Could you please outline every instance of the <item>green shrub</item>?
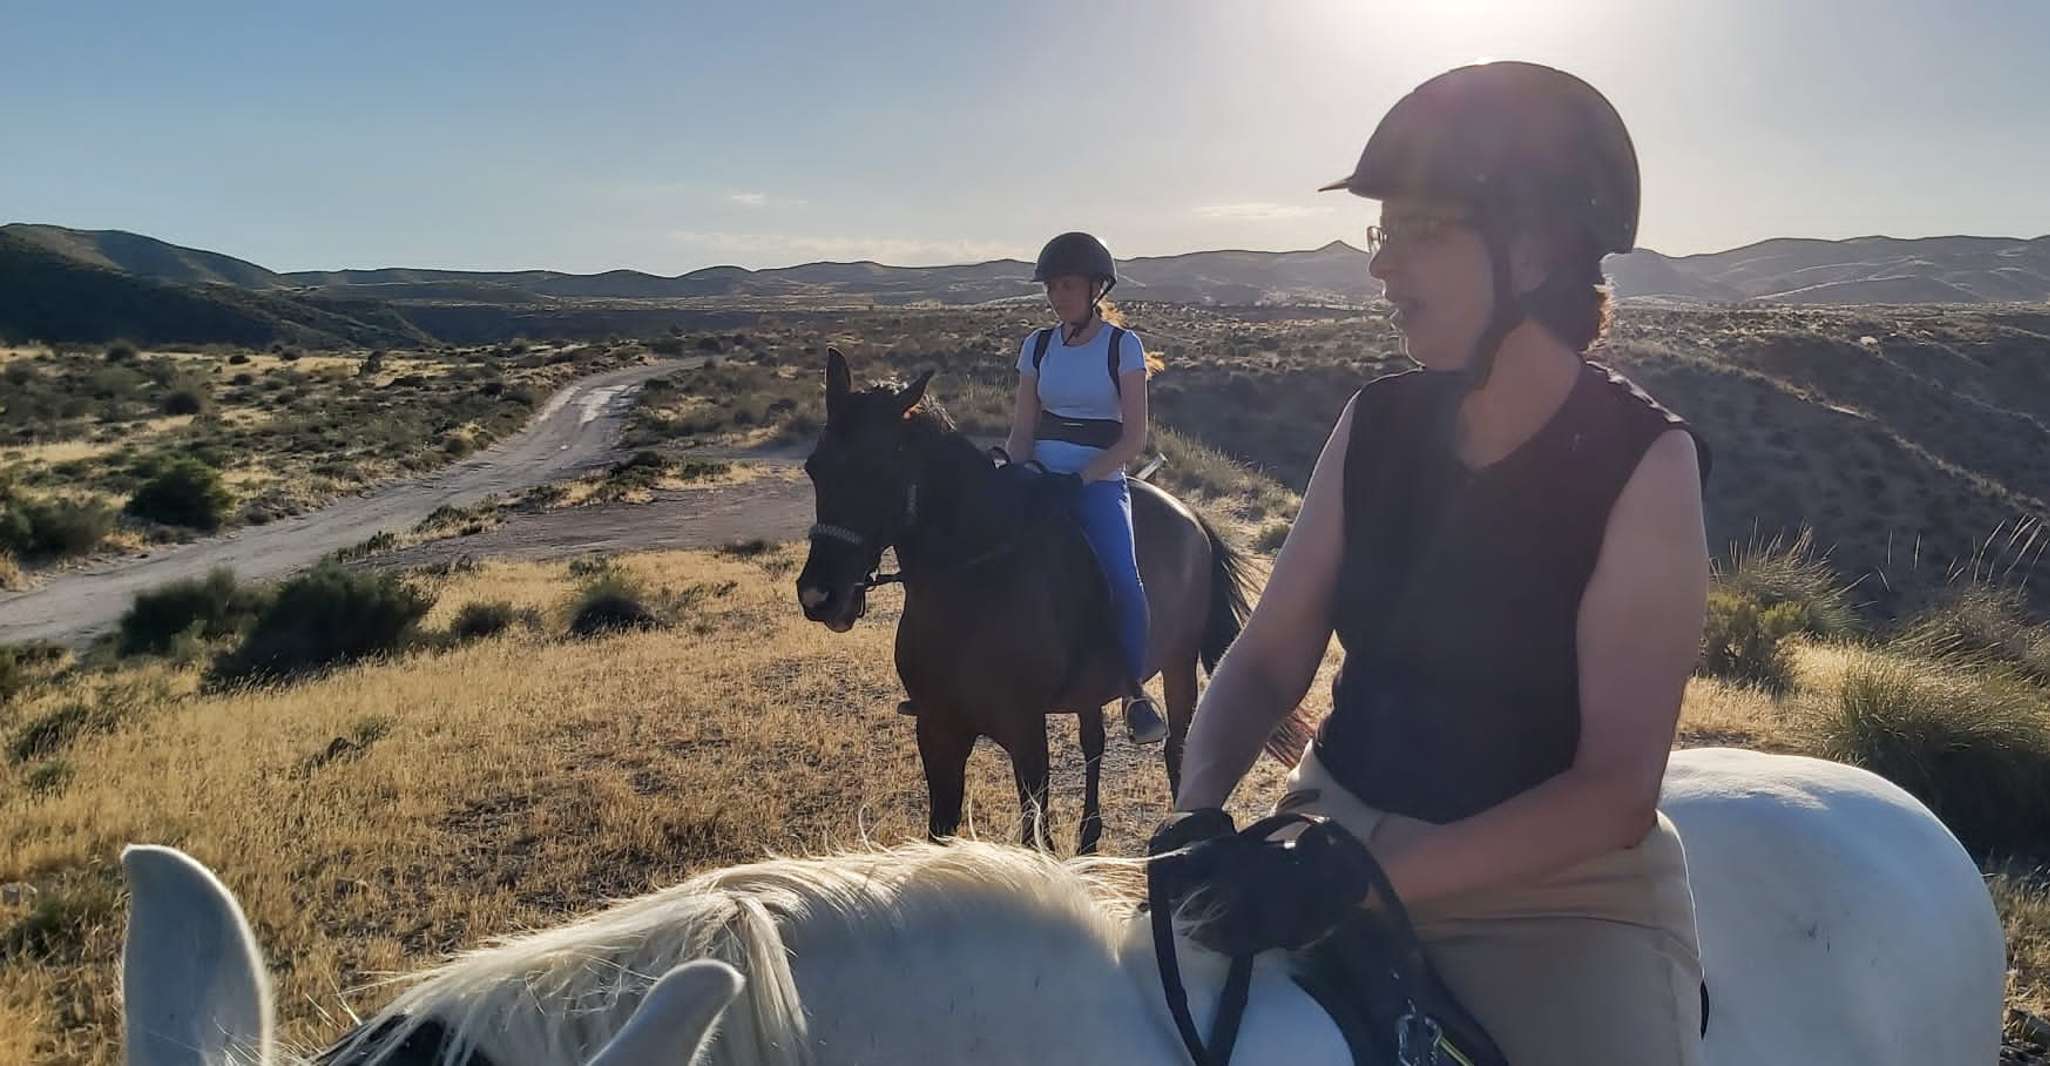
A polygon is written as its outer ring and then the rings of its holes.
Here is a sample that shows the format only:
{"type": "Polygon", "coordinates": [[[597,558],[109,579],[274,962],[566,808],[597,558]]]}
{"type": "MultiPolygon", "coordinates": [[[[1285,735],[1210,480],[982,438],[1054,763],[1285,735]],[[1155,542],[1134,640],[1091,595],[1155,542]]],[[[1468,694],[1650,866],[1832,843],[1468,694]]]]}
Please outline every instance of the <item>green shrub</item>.
{"type": "Polygon", "coordinates": [[[495,636],[517,625],[538,628],[540,618],[530,609],[522,610],[505,601],[471,602],[462,607],[449,626],[449,639],[456,644],[495,636]]]}
{"type": "Polygon", "coordinates": [[[96,549],[114,527],[114,512],[96,501],[67,499],[32,501],[0,499],[0,548],[24,556],[57,557],[87,554],[96,549]]]}
{"type": "Polygon", "coordinates": [[[569,631],[573,636],[587,637],[634,629],[658,628],[664,624],[661,618],[645,604],[640,583],[625,573],[607,568],[587,578],[572,608],[569,631]]]}
{"type": "Polygon", "coordinates": [[[161,654],[171,651],[177,638],[191,630],[201,639],[216,639],[236,634],[263,609],[263,598],[257,590],[239,585],[232,570],[216,569],[205,578],[174,582],[137,595],[119,621],[119,648],[122,654],[161,654]]]}
{"type": "Polygon", "coordinates": [[[1920,656],[1962,664],[2008,667],[2043,683],[2050,683],[2050,626],[2030,619],[2027,603],[2019,589],[2003,588],[1973,581],[1945,591],[1935,603],[1908,619],[1896,635],[1896,643],[1920,656]]]}
{"type": "Polygon", "coordinates": [[[1951,664],[1876,655],[1856,659],[1845,672],[1835,701],[1816,711],[1817,755],[1865,767],[1895,782],[1930,806],[1970,849],[1979,854],[2044,854],[2050,840],[2050,710],[2043,690],[2011,675],[1985,672],[1951,664]]]}
{"type": "Polygon", "coordinates": [[[125,340],[116,340],[105,351],[105,357],[108,362],[132,362],[137,358],[138,352],[134,344],[125,340]]]}
{"type": "Polygon", "coordinates": [[[219,472],[194,459],[182,458],[174,461],[144,484],[130,499],[125,508],[128,513],[152,521],[209,532],[219,528],[233,504],[233,495],[222,482],[219,472]]]}
{"type": "Polygon", "coordinates": [[[1795,607],[1800,632],[1825,638],[1852,633],[1860,628],[1859,619],[1849,600],[1849,589],[1815,548],[1813,529],[1802,528],[1790,542],[1782,537],[1734,548],[1728,563],[1718,567],[1717,585],[1766,609],[1789,603],[1795,607]]]}
{"type": "Polygon", "coordinates": [[[164,414],[174,416],[199,415],[204,413],[210,405],[210,399],[202,387],[188,385],[175,388],[164,397],[162,407],[164,414]]]}
{"type": "Polygon", "coordinates": [[[245,365],[251,363],[251,357],[245,353],[238,352],[229,356],[227,360],[228,364],[233,365],[245,365]]]}
{"type": "Polygon", "coordinates": [[[1794,670],[1792,651],[1785,638],[1803,631],[1804,616],[1799,605],[1786,602],[1763,608],[1754,598],[1718,586],[1709,592],[1700,671],[1708,676],[1759,686],[1773,692],[1784,692],[1792,686],[1794,670]]]}
{"type": "Polygon", "coordinates": [[[354,573],[333,562],[323,562],[310,571],[283,583],[250,627],[239,648],[216,663],[211,679],[217,683],[256,679],[278,679],[401,650],[412,640],[420,620],[432,606],[431,598],[401,581],[396,575],[354,573]]]}

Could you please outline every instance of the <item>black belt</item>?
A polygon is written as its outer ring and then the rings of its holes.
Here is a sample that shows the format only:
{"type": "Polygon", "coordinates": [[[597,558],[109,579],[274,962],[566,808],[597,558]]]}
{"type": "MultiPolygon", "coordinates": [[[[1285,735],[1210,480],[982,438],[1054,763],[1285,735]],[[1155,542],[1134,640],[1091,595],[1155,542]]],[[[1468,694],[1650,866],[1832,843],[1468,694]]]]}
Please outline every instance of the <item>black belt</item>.
{"type": "Polygon", "coordinates": [[[1042,440],[1056,440],[1089,447],[1108,448],[1116,444],[1123,434],[1123,422],[1113,419],[1086,419],[1070,418],[1042,410],[1036,428],[1036,438],[1042,440]]]}

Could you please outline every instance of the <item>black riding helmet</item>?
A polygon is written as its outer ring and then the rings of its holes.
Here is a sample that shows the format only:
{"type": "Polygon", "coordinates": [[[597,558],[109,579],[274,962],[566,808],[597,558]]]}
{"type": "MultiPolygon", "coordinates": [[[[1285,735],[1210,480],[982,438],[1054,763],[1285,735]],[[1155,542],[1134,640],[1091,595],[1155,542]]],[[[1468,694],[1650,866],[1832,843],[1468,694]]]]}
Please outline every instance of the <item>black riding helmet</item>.
{"type": "MultiPolygon", "coordinates": [[[[1065,275],[1080,275],[1102,284],[1101,291],[1096,293],[1095,300],[1100,302],[1118,282],[1115,262],[1106,246],[1094,236],[1084,232],[1075,231],[1061,234],[1048,241],[1038,256],[1032,280],[1041,284],[1055,277],[1065,275]]],[[[1093,300],[1091,309],[1093,317],[1096,307],[1093,300]]]]}
{"type": "Polygon", "coordinates": [[[1379,123],[1350,175],[1319,190],[1345,189],[1373,200],[1414,194],[1452,199],[1472,206],[1493,262],[1495,309],[1468,369],[1474,388],[1485,380],[1502,339],[1526,316],[1511,288],[1508,244],[1519,226],[1537,220],[1569,220],[1580,228],[1600,253],[1626,253],[1634,247],[1640,208],[1640,172],[1629,131],[1607,98],[1581,79],[1545,65],[1504,61],[1460,67],[1430,79],[1402,98],[1379,123]]]}

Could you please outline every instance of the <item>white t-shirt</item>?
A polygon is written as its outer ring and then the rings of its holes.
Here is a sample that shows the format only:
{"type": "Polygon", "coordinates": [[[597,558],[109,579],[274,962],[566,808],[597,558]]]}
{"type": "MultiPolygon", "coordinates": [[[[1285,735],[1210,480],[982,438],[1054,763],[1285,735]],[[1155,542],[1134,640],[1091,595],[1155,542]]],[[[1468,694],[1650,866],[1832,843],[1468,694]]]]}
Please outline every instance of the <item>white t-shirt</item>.
{"type": "MultiPolygon", "coordinates": [[[[1108,345],[1114,329],[1106,322],[1084,343],[1071,347],[1063,342],[1063,331],[1056,326],[1038,371],[1032,365],[1037,331],[1026,336],[1019,352],[1018,369],[1022,375],[1038,377],[1037,391],[1042,409],[1067,418],[1122,421],[1120,394],[1108,371],[1108,345]]],[[[1124,330],[1118,364],[1119,375],[1145,368],[1143,344],[1135,332],[1124,330]]]]}

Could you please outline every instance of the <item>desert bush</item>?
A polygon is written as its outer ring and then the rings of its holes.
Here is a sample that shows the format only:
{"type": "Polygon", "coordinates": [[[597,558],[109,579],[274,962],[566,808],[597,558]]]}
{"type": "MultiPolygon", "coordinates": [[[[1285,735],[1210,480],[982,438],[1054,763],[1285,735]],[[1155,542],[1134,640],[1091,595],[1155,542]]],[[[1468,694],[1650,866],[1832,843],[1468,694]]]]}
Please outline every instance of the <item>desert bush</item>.
{"type": "Polygon", "coordinates": [[[605,567],[587,577],[572,606],[569,631],[573,636],[587,637],[628,630],[660,627],[664,621],[646,604],[641,583],[625,573],[609,567],[605,567]]]}
{"type": "Polygon", "coordinates": [[[215,664],[213,682],[278,679],[402,650],[414,637],[419,621],[432,606],[432,599],[391,574],[354,573],[333,562],[324,562],[311,570],[282,584],[252,624],[240,646],[215,664]]]}
{"type": "Polygon", "coordinates": [[[462,607],[449,625],[449,640],[454,643],[461,643],[495,636],[517,625],[538,629],[539,621],[537,613],[530,609],[520,609],[505,601],[471,602],[462,607]]]}
{"type": "Polygon", "coordinates": [[[0,496],[0,549],[25,557],[60,557],[86,554],[97,548],[114,526],[114,512],[106,506],[92,500],[20,500],[0,496]]]}
{"type": "Polygon", "coordinates": [[[1966,664],[2011,668],[2041,683],[2050,683],[2050,626],[2031,619],[2022,591],[1974,581],[1945,590],[1931,605],[1907,619],[1894,637],[1894,642],[1918,655],[1966,664]]]}
{"type": "Polygon", "coordinates": [[[132,362],[138,357],[138,350],[134,344],[125,340],[117,340],[109,345],[105,351],[105,357],[108,362],[132,362]]]}
{"type": "Polygon", "coordinates": [[[174,389],[165,395],[161,408],[165,414],[174,416],[197,415],[203,414],[210,407],[210,399],[203,387],[192,385],[185,385],[174,389]]]}
{"type": "Polygon", "coordinates": [[[1780,536],[1733,548],[1729,559],[1717,565],[1717,585],[1766,609],[1786,604],[1794,606],[1800,632],[1815,636],[1830,637],[1855,633],[1860,627],[1858,616],[1850,601],[1848,588],[1815,547],[1813,530],[1804,528],[1790,540],[1780,536]]]}
{"type": "Polygon", "coordinates": [[[233,496],[223,483],[219,472],[194,459],[182,458],[172,462],[143,485],[130,499],[125,508],[128,513],[152,521],[209,532],[217,530],[233,505],[233,496]]]}
{"type": "Polygon", "coordinates": [[[172,650],[179,636],[190,633],[203,640],[233,636],[258,615],[265,604],[260,590],[239,584],[232,570],[223,568],[212,571],[206,578],[178,581],[138,594],[118,623],[119,649],[122,654],[162,654],[172,650]]]}
{"type": "Polygon", "coordinates": [[[2050,710],[2043,690],[2011,675],[1979,671],[1953,664],[1871,653],[1854,660],[1844,674],[1835,699],[1814,711],[1815,753],[1866,768],[1891,780],[1927,803],[1975,854],[2043,854],[2050,839],[2050,710]]]}
{"type": "Polygon", "coordinates": [[[1794,678],[1794,661],[1787,638],[1804,630],[1800,605],[1787,602],[1764,607],[1751,597],[1719,586],[1709,592],[1700,671],[1704,675],[1758,686],[1775,693],[1790,689],[1794,678]]]}

